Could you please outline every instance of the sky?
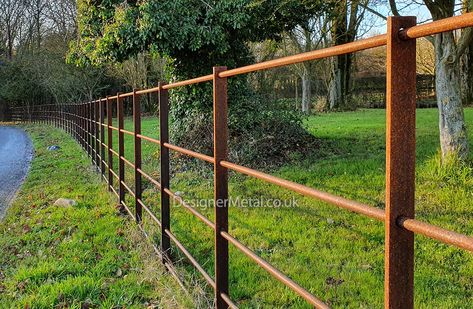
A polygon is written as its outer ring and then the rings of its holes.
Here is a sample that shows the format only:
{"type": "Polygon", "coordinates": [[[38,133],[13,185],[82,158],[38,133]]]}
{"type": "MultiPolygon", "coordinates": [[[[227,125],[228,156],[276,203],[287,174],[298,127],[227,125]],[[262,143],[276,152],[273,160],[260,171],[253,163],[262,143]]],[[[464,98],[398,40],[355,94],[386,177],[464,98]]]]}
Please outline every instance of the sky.
{"type": "MultiPolygon", "coordinates": [[[[412,5],[406,8],[402,4],[398,4],[398,9],[402,15],[409,16],[417,16],[417,23],[421,23],[431,20],[431,15],[425,5],[420,5],[412,2],[412,5]]],[[[374,21],[374,26],[370,27],[371,29],[362,35],[362,37],[369,37],[377,34],[381,34],[386,33],[386,20],[383,19],[370,12],[366,12],[372,21],[374,21]]],[[[378,12],[384,16],[388,16],[392,15],[389,5],[386,0],[385,3],[376,6],[376,5],[371,4],[370,8],[378,12]]]]}

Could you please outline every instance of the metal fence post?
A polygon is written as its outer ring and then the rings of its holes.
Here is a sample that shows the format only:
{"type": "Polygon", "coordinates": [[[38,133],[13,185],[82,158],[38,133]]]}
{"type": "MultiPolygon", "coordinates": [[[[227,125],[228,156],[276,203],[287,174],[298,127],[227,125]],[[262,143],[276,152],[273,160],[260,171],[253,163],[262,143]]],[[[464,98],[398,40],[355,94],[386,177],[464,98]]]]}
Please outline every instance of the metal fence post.
{"type": "Polygon", "coordinates": [[[108,173],[109,191],[112,191],[113,183],[114,180],[112,171],[113,169],[113,155],[112,151],[113,145],[113,131],[111,127],[112,127],[113,123],[113,110],[112,99],[111,101],[107,95],[106,101],[107,105],[107,136],[108,142],[107,140],[108,150],[108,173]]]}
{"type": "Polygon", "coordinates": [[[94,152],[93,129],[93,115],[92,102],[88,102],[88,113],[89,131],[89,139],[90,157],[93,164],[94,156],[94,152]]]}
{"type": "Polygon", "coordinates": [[[140,223],[142,219],[142,207],[140,203],[142,196],[142,182],[141,175],[140,171],[142,167],[141,144],[141,137],[137,136],[141,134],[141,111],[140,96],[137,94],[135,88],[133,91],[133,112],[134,134],[134,147],[135,169],[135,218],[138,223],[140,223]]]}
{"type": "Polygon", "coordinates": [[[94,112],[95,136],[95,150],[96,148],[95,156],[95,160],[96,166],[99,170],[101,167],[100,160],[100,149],[101,149],[100,145],[99,116],[100,118],[99,104],[99,100],[95,100],[97,101],[94,101],[94,112]]]}
{"type": "Polygon", "coordinates": [[[105,119],[104,121],[105,113],[105,108],[104,103],[101,98],[100,100],[99,98],[99,105],[100,125],[99,123],[100,129],[100,151],[101,161],[100,159],[101,167],[101,171],[102,175],[105,175],[105,132],[104,127],[105,119]]]}
{"type": "Polygon", "coordinates": [[[81,141],[79,139],[78,131],[79,133],[78,126],[77,108],[77,104],[73,104],[73,118],[74,132],[74,136],[77,142],[81,141]]]}
{"type": "Polygon", "coordinates": [[[86,139],[85,122],[84,118],[85,116],[84,109],[84,105],[82,102],[80,105],[81,129],[82,144],[81,142],[81,144],[83,149],[86,151],[86,139]]]}
{"type": "Polygon", "coordinates": [[[227,78],[221,78],[217,75],[226,69],[226,67],[214,67],[213,70],[213,123],[214,145],[214,192],[215,230],[215,299],[217,308],[228,308],[227,304],[222,297],[222,293],[229,295],[228,272],[229,265],[228,258],[228,242],[220,233],[228,231],[228,169],[220,165],[221,161],[227,160],[228,152],[228,125],[227,88],[227,78]]]}
{"type": "Polygon", "coordinates": [[[397,221],[401,216],[407,218],[414,218],[415,186],[415,128],[416,96],[416,40],[402,40],[399,35],[400,30],[414,26],[416,22],[416,17],[388,17],[387,46],[387,78],[386,107],[387,121],[386,144],[386,211],[385,234],[385,308],[395,308],[402,309],[413,308],[414,296],[414,234],[398,225],[397,221]]]}
{"type": "Polygon", "coordinates": [[[119,164],[119,177],[118,181],[119,183],[119,204],[123,203],[125,196],[125,188],[123,184],[125,177],[125,164],[123,159],[124,155],[124,135],[123,131],[124,123],[124,111],[123,98],[117,93],[117,107],[118,129],[118,136],[119,152],[118,150],[119,158],[118,160],[119,164]]]}
{"type": "Polygon", "coordinates": [[[158,95],[159,105],[160,140],[160,182],[161,186],[160,190],[161,198],[161,221],[162,225],[161,232],[161,249],[164,264],[171,259],[170,252],[171,254],[170,239],[166,231],[166,230],[170,231],[170,202],[168,194],[164,190],[170,188],[170,178],[169,174],[170,170],[169,155],[169,149],[163,145],[169,142],[169,130],[168,126],[169,106],[169,97],[168,90],[164,89],[163,90],[164,82],[160,82],[158,95]]]}

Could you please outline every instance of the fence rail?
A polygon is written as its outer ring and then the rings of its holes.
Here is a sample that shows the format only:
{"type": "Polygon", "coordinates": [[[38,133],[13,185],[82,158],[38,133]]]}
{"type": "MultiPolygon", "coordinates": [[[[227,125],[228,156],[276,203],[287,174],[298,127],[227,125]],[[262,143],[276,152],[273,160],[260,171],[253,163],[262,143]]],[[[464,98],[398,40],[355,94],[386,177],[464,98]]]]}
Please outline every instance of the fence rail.
{"type": "Polygon", "coordinates": [[[415,165],[415,140],[416,74],[415,39],[439,33],[473,26],[473,12],[458,16],[417,26],[415,17],[389,17],[387,34],[324,49],[304,53],[228,70],[224,67],[214,67],[213,74],[169,84],[161,83],[154,88],[133,91],[79,104],[38,106],[29,114],[26,109],[18,108],[14,111],[14,120],[47,123],[64,129],[77,140],[100,170],[111,191],[118,197],[119,202],[137,223],[145,236],[150,238],[142,225],[143,209],[159,227],[161,231],[160,248],[153,245],[166,267],[175,275],[172,265],[171,242],[185,255],[215,291],[215,304],[217,308],[237,308],[237,304],[230,299],[228,247],[230,243],[274,277],[317,308],[328,308],[328,305],[263,259],[228,232],[228,171],[232,170],[279,186],[377,220],[385,222],[385,308],[414,308],[414,233],[420,234],[450,245],[473,252],[473,238],[414,219],[415,165]],[[387,45],[387,70],[386,189],[386,206],[384,210],[354,201],[283,179],[228,161],[228,132],[227,79],[237,75],[354,52],[387,45]],[[169,90],[174,88],[213,81],[213,100],[214,156],[209,156],[169,143],[169,90]],[[215,223],[210,220],[182,200],[170,189],[169,156],[170,150],[214,164],[214,179],[215,223]],[[187,210],[215,232],[215,278],[211,277],[171,231],[169,202],[170,198],[178,202],[187,210]],[[139,95],[158,93],[160,135],[158,140],[141,134],[141,116],[139,95]],[[141,149],[142,139],[160,146],[160,180],[156,180],[142,170],[141,149]],[[161,191],[161,211],[159,219],[142,200],[142,177],[148,180],[161,191]],[[124,99],[128,97],[132,98],[134,131],[124,130],[124,99]],[[124,157],[124,134],[134,136],[134,164],[124,157]],[[131,190],[125,179],[125,165],[134,170],[135,190],[131,190]],[[125,203],[125,194],[129,194],[135,199],[134,212],[125,203]],[[113,149],[113,131],[118,132],[118,150],[113,149]],[[117,127],[113,126],[113,106],[117,109],[117,127]],[[118,173],[114,169],[118,160],[118,173]]]}

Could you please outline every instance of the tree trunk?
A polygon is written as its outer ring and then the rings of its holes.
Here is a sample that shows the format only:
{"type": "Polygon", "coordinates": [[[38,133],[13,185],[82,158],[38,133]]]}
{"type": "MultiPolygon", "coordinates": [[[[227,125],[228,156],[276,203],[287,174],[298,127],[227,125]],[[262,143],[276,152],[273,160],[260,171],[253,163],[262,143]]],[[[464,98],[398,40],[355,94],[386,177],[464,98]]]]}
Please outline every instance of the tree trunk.
{"type": "Polygon", "coordinates": [[[311,101],[311,85],[310,76],[308,70],[304,67],[303,73],[301,77],[302,83],[302,108],[301,108],[303,113],[310,113],[311,101]]]}
{"type": "Polygon", "coordinates": [[[473,104],[473,42],[471,42],[468,47],[468,48],[462,56],[460,61],[461,75],[461,85],[462,101],[463,105],[468,105],[473,104]]]}
{"type": "MultiPolygon", "coordinates": [[[[352,54],[345,54],[334,57],[332,63],[332,78],[329,87],[329,93],[328,100],[330,109],[349,109],[350,99],[350,79],[352,59],[352,54]]],[[[336,10],[337,14],[333,21],[333,29],[334,45],[341,45],[353,41],[356,33],[355,25],[350,21],[350,24],[347,19],[348,11],[347,13],[348,5],[347,1],[340,1],[336,10]]],[[[351,8],[351,14],[356,14],[356,9],[351,8]]]]}
{"type": "Polygon", "coordinates": [[[350,77],[351,65],[352,59],[350,55],[343,55],[342,57],[338,57],[333,60],[332,67],[332,78],[329,85],[329,95],[328,100],[330,109],[350,109],[350,85],[351,81],[350,77]]]}
{"type": "Polygon", "coordinates": [[[442,158],[446,158],[449,154],[457,154],[461,158],[466,158],[468,154],[468,146],[467,135],[461,98],[460,73],[459,65],[456,54],[456,48],[453,33],[449,32],[436,35],[435,40],[436,76],[436,87],[437,103],[439,111],[439,121],[440,141],[442,154],[442,158]]]}

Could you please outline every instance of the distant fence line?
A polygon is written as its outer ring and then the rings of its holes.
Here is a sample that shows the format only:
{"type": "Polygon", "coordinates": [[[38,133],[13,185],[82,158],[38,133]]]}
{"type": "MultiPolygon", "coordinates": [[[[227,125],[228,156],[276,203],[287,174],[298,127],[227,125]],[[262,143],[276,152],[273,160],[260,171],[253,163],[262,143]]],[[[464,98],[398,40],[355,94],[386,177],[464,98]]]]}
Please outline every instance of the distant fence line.
{"type": "Polygon", "coordinates": [[[53,105],[37,106],[30,119],[25,111],[20,108],[15,109],[14,116],[15,121],[29,121],[52,124],[65,130],[73,136],[87,152],[118,200],[147,236],[141,221],[145,213],[161,228],[160,248],[154,247],[167,268],[174,273],[173,262],[170,254],[171,242],[186,256],[214,290],[216,308],[237,308],[237,303],[231,300],[229,281],[229,244],[233,245],[270,274],[315,307],[322,308],[330,307],[320,298],[315,296],[258,255],[233,236],[228,229],[228,170],[235,171],[377,220],[385,223],[385,308],[414,308],[414,233],[420,234],[450,245],[473,252],[473,238],[415,219],[415,175],[416,39],[422,37],[461,28],[473,26],[473,12],[462,15],[416,26],[416,17],[388,17],[388,33],[342,45],[295,55],[228,70],[224,67],[213,67],[213,74],[170,84],[161,83],[155,88],[140,90],[73,105],[53,105]],[[228,161],[228,130],[227,79],[237,75],[359,51],[385,45],[387,54],[386,97],[387,108],[386,169],[386,208],[381,209],[305,186],[246,167],[228,161]],[[168,130],[169,90],[174,88],[213,81],[213,124],[214,153],[211,157],[170,143],[168,130]],[[170,149],[212,164],[214,168],[214,201],[215,223],[210,220],[186,203],[170,188],[169,155],[170,149]],[[211,277],[170,230],[170,199],[174,199],[206,225],[215,232],[215,278],[211,277]],[[140,94],[158,93],[160,140],[142,135],[140,94]],[[156,180],[142,170],[141,146],[143,140],[160,146],[160,181],[156,180]],[[161,192],[161,211],[159,219],[142,200],[142,177],[153,183],[161,192]],[[124,99],[132,99],[134,131],[124,130],[124,99]],[[124,134],[134,137],[134,163],[124,157],[124,134]],[[135,191],[131,190],[125,180],[125,166],[134,170],[135,191]],[[125,204],[125,194],[130,194],[134,199],[134,207],[125,204]],[[113,131],[118,132],[118,149],[113,149],[113,131]],[[113,127],[114,109],[118,125],[113,127]],[[118,162],[118,171],[115,166],[115,158],[118,162]]]}

